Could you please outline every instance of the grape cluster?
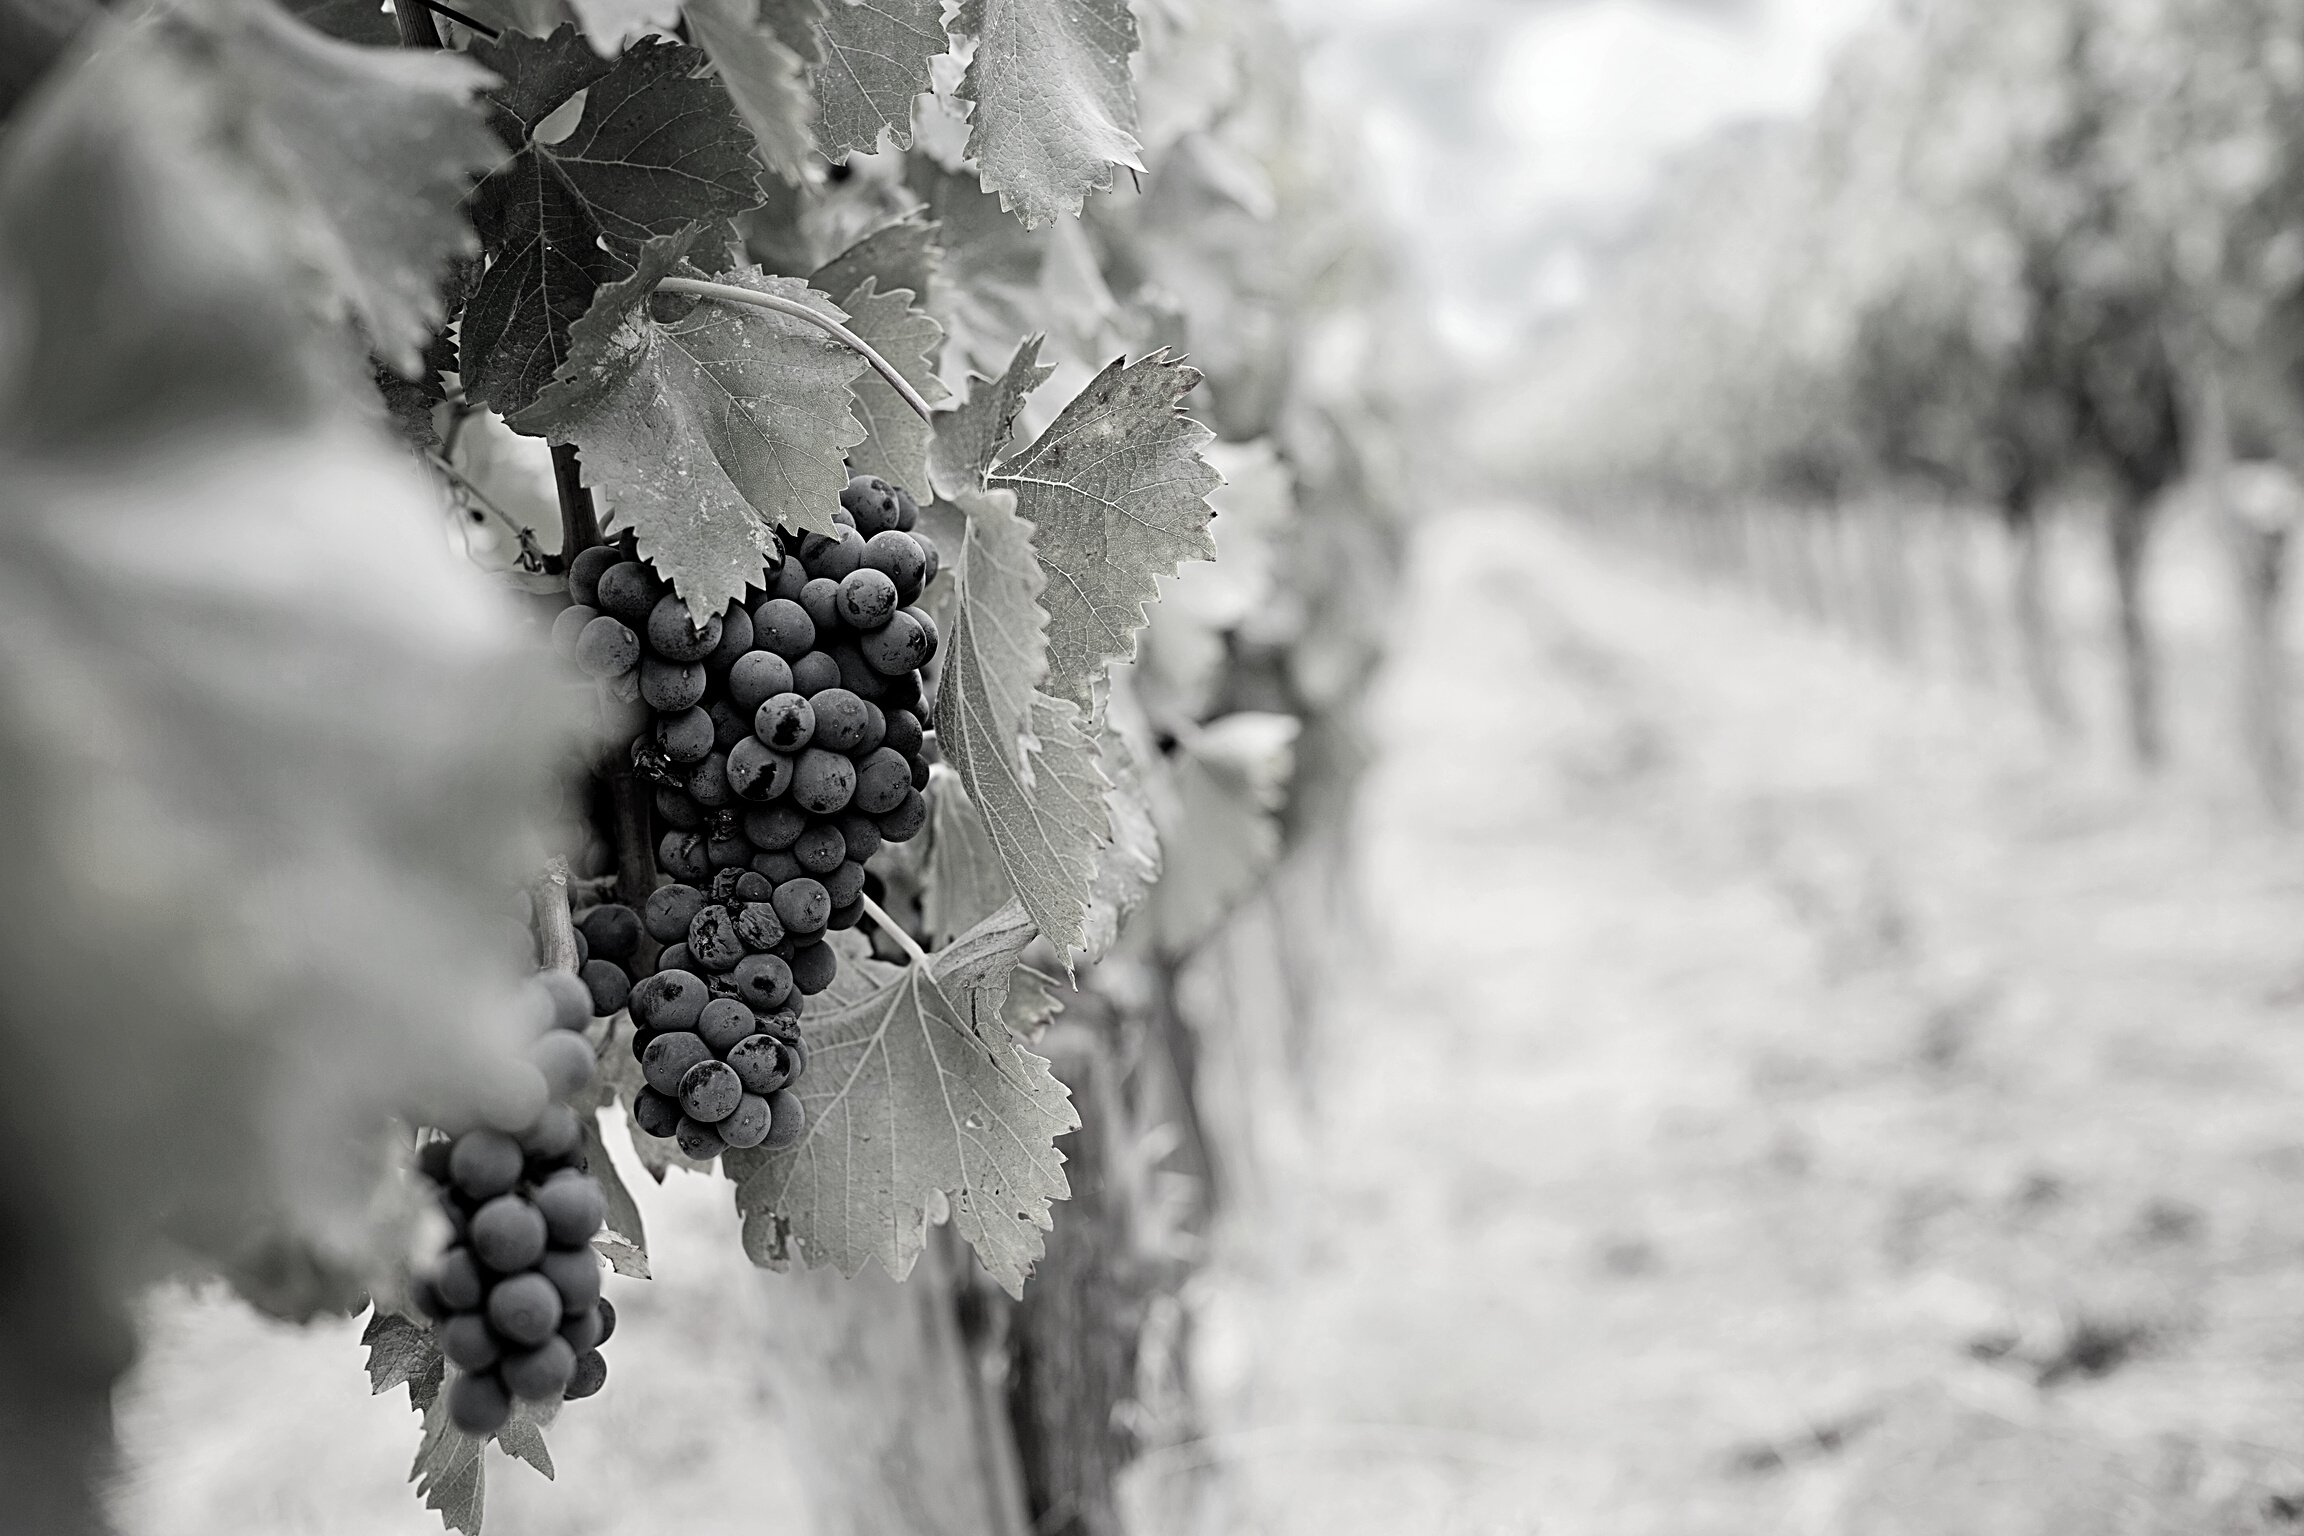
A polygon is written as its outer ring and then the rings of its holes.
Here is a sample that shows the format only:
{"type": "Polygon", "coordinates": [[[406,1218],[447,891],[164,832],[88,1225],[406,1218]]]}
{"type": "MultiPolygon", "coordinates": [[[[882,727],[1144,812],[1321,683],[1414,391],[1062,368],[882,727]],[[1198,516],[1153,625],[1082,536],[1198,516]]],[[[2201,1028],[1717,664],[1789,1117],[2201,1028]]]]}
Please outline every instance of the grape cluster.
{"type": "MultiPolygon", "coordinates": [[[[921,673],[940,645],[935,621],[916,605],[940,561],[909,494],[875,477],[855,476],[843,492],[833,534],[781,535],[763,594],[698,623],[684,602],[625,551],[588,551],[570,567],[574,602],[634,633],[640,656],[627,667],[649,715],[631,748],[635,768],[654,784],[654,814],[666,829],[654,850],[656,867],[673,882],[650,894],[638,923],[662,948],[654,974],[635,982],[628,995],[646,1087],[631,1106],[636,1124],[705,1160],[727,1147],[783,1146],[800,1135],[801,1105],[790,1089],[807,1061],[797,1022],[800,1001],[829,987],[838,967],[826,935],[863,919],[869,858],[883,843],[909,840],[924,827],[932,740],[923,722],[930,715],[921,673]]],[[[579,646],[597,622],[567,620],[579,646]]]]}
{"type": "Polygon", "coordinates": [[[417,1168],[436,1186],[438,1202],[452,1229],[452,1242],[412,1283],[412,1300],[435,1324],[435,1340],[458,1374],[447,1390],[450,1418],[466,1434],[490,1435],[508,1421],[513,1401],[587,1397],[601,1388],[607,1371],[598,1347],[614,1328],[614,1308],[601,1294],[600,1266],[590,1240],[606,1219],[604,1191],[586,1170],[579,1115],[566,1101],[591,1081],[597,1064],[585,1031],[593,1015],[593,997],[573,973],[548,969],[536,981],[551,1011],[551,1025],[529,1050],[553,1100],[515,1134],[485,1127],[428,1139],[417,1150],[417,1168]]]}

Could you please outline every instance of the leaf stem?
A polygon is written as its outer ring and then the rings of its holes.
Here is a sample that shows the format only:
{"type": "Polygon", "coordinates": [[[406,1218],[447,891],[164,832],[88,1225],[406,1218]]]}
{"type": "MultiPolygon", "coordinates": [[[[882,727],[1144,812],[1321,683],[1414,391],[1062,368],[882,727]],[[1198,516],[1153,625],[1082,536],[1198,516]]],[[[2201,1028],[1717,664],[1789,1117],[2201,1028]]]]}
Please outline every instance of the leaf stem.
{"type": "Polygon", "coordinates": [[[502,33],[497,29],[489,26],[460,10],[436,0],[414,0],[422,9],[450,19],[492,42],[500,39],[502,33]]]}
{"type": "Polygon", "coordinates": [[[826,331],[862,356],[921,419],[933,423],[933,409],[908,380],[874,348],[846,326],[795,300],[734,285],[680,277],[667,277],[658,285],[660,291],[679,293],[764,309],[806,321],[826,331]]]}
{"type": "Polygon", "coordinates": [[[593,495],[581,478],[581,469],[576,448],[570,444],[556,444],[550,449],[555,483],[562,515],[561,563],[563,570],[583,550],[602,541],[593,495]]]}
{"type": "Polygon", "coordinates": [[[893,937],[900,947],[904,949],[913,961],[925,970],[932,968],[930,956],[904,928],[893,920],[868,894],[860,894],[859,899],[863,904],[865,913],[893,937]]]}

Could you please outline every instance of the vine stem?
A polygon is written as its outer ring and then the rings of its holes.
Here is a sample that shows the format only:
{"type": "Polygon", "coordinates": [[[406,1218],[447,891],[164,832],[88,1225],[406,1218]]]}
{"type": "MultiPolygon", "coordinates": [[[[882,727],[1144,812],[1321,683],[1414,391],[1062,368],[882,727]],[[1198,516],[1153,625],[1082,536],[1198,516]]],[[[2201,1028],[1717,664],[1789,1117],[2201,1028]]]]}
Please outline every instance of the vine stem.
{"type": "Polygon", "coordinates": [[[571,875],[566,859],[556,855],[547,860],[544,869],[531,886],[536,934],[543,967],[576,972],[578,952],[569,898],[571,875]]]}
{"type": "Polygon", "coordinates": [[[925,970],[932,970],[930,956],[904,928],[898,924],[867,894],[860,894],[859,898],[863,904],[865,914],[891,935],[912,960],[925,970]]]}
{"type": "Polygon", "coordinates": [[[533,530],[522,524],[484,492],[450,460],[437,451],[427,451],[426,461],[480,507],[496,516],[514,534],[521,549],[523,564],[533,563],[533,569],[547,569],[549,562],[536,540],[533,530]]]}
{"type": "Polygon", "coordinates": [[[808,322],[827,332],[861,355],[922,420],[934,423],[933,409],[906,378],[873,347],[846,326],[797,301],[731,284],[679,277],[668,277],[659,282],[659,291],[685,294],[768,310],[808,322]]]}

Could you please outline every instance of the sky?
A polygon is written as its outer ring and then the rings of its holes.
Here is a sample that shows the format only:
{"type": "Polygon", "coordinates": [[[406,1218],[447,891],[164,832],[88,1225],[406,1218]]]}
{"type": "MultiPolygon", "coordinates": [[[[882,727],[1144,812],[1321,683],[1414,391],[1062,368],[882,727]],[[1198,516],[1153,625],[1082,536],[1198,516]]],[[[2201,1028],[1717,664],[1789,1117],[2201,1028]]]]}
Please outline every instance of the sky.
{"type": "Polygon", "coordinates": [[[1474,355],[1506,348],[1526,321],[1576,303],[1590,285],[1597,250],[1636,219],[1673,157],[1733,123],[1798,116],[1815,104],[1835,46],[1879,8],[1880,0],[1285,0],[1305,42],[1312,87],[1345,122],[1357,121],[1368,145],[1370,179],[1400,221],[1410,260],[1425,283],[1443,339],[1474,355]]]}

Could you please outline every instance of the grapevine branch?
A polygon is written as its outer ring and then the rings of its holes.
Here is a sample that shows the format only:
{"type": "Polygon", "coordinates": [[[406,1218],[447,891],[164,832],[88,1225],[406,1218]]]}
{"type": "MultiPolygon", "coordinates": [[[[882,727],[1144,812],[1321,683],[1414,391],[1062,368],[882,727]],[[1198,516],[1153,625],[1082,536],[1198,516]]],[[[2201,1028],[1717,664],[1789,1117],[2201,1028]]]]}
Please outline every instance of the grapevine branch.
{"type": "Polygon", "coordinates": [[[871,918],[884,930],[888,932],[913,961],[925,970],[931,969],[930,956],[904,928],[893,920],[868,894],[861,894],[859,898],[863,904],[865,914],[871,918]]]}
{"type": "Polygon", "coordinates": [[[846,326],[797,301],[735,285],[673,276],[659,283],[659,291],[685,294],[769,310],[808,322],[827,332],[861,355],[922,420],[934,423],[933,409],[908,380],[872,346],[846,326]]]}
{"type": "Polygon", "coordinates": [[[539,570],[549,569],[549,558],[543,552],[532,530],[519,522],[440,452],[428,451],[425,456],[427,461],[477,505],[498,518],[517,539],[521,552],[521,563],[527,568],[539,570]]]}
{"type": "Polygon", "coordinates": [[[543,871],[532,884],[533,916],[538,946],[543,967],[573,972],[578,969],[578,952],[569,899],[570,871],[564,858],[556,855],[547,860],[543,871]]]}

